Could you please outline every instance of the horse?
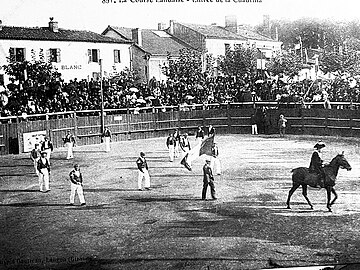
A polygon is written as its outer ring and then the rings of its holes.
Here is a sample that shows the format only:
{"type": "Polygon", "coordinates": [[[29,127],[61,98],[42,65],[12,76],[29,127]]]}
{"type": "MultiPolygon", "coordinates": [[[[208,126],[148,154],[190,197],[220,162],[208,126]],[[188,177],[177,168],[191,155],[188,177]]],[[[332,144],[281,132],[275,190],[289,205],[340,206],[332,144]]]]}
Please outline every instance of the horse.
{"type": "MultiPolygon", "coordinates": [[[[323,167],[325,175],[324,187],[327,192],[327,209],[332,213],[331,207],[334,203],[338,197],[336,193],[334,188],[335,182],[339,169],[340,168],[348,170],[348,171],[352,169],[350,165],[344,156],[344,151],[333,158],[329,164],[323,167]],[[335,194],[334,195],[334,199],[330,202],[331,198],[331,193],[335,194]]],[[[298,187],[302,185],[302,193],[312,210],[313,206],[307,196],[307,186],[316,187],[318,174],[314,173],[310,173],[308,168],[304,167],[299,167],[292,170],[292,179],[293,185],[289,192],[287,200],[287,209],[290,209],[290,199],[293,194],[298,187]]]]}

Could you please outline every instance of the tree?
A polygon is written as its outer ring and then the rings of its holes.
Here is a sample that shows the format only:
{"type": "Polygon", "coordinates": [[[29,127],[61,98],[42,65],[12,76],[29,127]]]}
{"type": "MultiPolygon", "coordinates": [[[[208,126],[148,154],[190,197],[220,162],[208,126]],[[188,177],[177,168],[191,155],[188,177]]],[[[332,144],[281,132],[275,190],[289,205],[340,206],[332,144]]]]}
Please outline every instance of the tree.
{"type": "Polygon", "coordinates": [[[39,108],[48,102],[52,98],[59,87],[57,81],[62,75],[53,67],[51,63],[47,63],[42,61],[35,61],[31,62],[27,61],[17,62],[9,60],[9,64],[2,67],[13,82],[18,81],[18,85],[13,83],[8,87],[10,91],[10,95],[8,107],[13,111],[20,113],[25,112],[29,112],[29,101],[35,102],[31,109],[31,112],[39,112],[39,108]]]}
{"type": "Polygon", "coordinates": [[[293,52],[288,52],[284,51],[284,52],[278,54],[268,62],[266,66],[268,71],[274,75],[279,75],[281,78],[283,75],[291,77],[298,75],[303,66],[301,58],[293,52]]]}
{"type": "Polygon", "coordinates": [[[234,50],[230,50],[230,49],[226,51],[225,56],[220,56],[218,59],[218,66],[220,70],[223,74],[227,76],[246,77],[255,78],[257,73],[257,57],[258,51],[253,48],[246,48],[242,46],[237,46],[234,50]]]}
{"type": "Polygon", "coordinates": [[[203,76],[202,67],[202,55],[200,52],[187,48],[180,50],[180,54],[179,58],[174,58],[170,55],[167,56],[169,61],[168,66],[163,66],[162,69],[163,73],[170,79],[175,81],[180,80],[186,82],[196,82],[203,76]]]}
{"type": "Polygon", "coordinates": [[[330,72],[331,73],[335,73],[335,75],[341,76],[346,74],[351,76],[358,75],[360,71],[360,57],[357,51],[353,50],[347,50],[343,52],[326,52],[320,56],[319,61],[320,68],[326,73],[330,72]]]}

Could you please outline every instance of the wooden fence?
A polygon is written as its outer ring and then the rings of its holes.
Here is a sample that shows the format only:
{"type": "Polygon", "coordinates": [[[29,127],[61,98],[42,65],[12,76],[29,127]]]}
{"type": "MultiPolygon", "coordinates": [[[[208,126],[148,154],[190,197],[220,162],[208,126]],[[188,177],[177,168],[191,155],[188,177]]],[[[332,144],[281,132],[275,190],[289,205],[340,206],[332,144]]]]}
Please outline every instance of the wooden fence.
{"type": "MultiPolygon", "coordinates": [[[[270,133],[278,133],[277,122],[281,113],[288,119],[287,134],[304,134],[350,136],[360,136],[360,114],[358,110],[354,110],[354,104],[344,103],[338,104],[336,108],[331,110],[322,108],[313,103],[311,108],[301,107],[297,104],[284,104],[280,106],[275,102],[251,102],[249,103],[200,105],[194,105],[186,107],[164,107],[142,108],[139,114],[134,113],[134,109],[105,110],[105,125],[109,127],[113,135],[112,141],[136,140],[140,139],[166,136],[177,128],[183,133],[194,134],[198,126],[207,126],[211,123],[219,134],[251,133],[251,116],[254,112],[257,116],[260,133],[264,131],[261,116],[261,110],[266,107],[270,122],[270,133]]],[[[0,118],[0,154],[16,154],[24,151],[23,133],[43,131],[51,138],[55,148],[63,146],[63,139],[68,129],[76,136],[78,145],[88,145],[101,143],[100,111],[81,111],[75,112],[56,113],[43,115],[31,115],[26,118],[20,117],[14,117],[0,118]]]]}

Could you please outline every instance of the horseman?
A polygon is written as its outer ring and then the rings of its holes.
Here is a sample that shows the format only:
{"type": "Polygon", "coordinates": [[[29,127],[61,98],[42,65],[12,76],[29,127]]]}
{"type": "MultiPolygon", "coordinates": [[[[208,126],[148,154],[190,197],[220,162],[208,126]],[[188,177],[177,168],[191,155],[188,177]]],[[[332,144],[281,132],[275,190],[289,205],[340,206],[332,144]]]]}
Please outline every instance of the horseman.
{"type": "Polygon", "coordinates": [[[311,173],[315,173],[318,175],[317,179],[318,181],[316,186],[323,187],[325,186],[325,173],[323,169],[324,164],[323,163],[321,149],[325,147],[325,144],[321,141],[319,141],[319,142],[315,144],[314,149],[315,149],[312,155],[310,164],[309,168],[309,172],[311,173]]]}

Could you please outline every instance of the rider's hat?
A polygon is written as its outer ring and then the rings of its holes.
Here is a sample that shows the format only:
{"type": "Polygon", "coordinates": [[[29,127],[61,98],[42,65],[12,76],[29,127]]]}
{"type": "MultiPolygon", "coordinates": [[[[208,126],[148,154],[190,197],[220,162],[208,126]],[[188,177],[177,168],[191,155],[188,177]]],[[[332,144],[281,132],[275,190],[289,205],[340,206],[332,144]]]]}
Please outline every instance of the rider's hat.
{"type": "Polygon", "coordinates": [[[324,143],[321,141],[319,141],[319,142],[315,144],[314,148],[319,149],[321,149],[325,147],[325,143],[324,143]]]}

